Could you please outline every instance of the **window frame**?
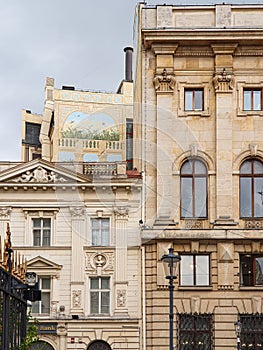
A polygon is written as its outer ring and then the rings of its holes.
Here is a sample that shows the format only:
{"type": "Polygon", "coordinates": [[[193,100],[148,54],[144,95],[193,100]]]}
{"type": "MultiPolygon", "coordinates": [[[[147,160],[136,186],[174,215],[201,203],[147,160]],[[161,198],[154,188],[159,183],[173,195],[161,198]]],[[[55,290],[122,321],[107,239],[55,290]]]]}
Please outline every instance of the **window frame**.
{"type": "Polygon", "coordinates": [[[32,303],[32,314],[44,316],[45,315],[50,315],[51,311],[51,304],[52,286],[52,277],[48,275],[43,275],[39,276],[38,274],[38,286],[40,291],[41,289],[41,300],[33,302],[32,303]],[[43,309],[43,295],[44,295],[47,294],[49,295],[49,303],[48,312],[43,312],[42,307],[43,309]],[[44,279],[49,280],[49,288],[43,288],[42,284],[44,279]],[[38,308],[38,312],[34,312],[34,305],[38,308]]]}
{"type": "Polygon", "coordinates": [[[91,245],[95,247],[96,246],[110,246],[111,244],[111,221],[109,217],[104,217],[94,217],[90,219],[91,235],[91,245]],[[102,229],[103,231],[102,222],[107,220],[108,222],[108,226],[107,237],[107,241],[104,245],[103,242],[103,236],[102,229]],[[97,221],[98,222],[100,222],[99,227],[99,238],[96,239],[100,242],[98,244],[94,244],[96,243],[94,239],[94,233],[93,229],[95,229],[96,228],[92,225],[97,221]]]}
{"type": "Polygon", "coordinates": [[[262,88],[258,87],[244,87],[243,90],[243,111],[245,112],[262,111],[262,88]],[[245,108],[245,92],[251,92],[250,103],[251,108],[245,108]],[[255,92],[260,92],[260,108],[258,109],[255,108],[255,92]]]}
{"type": "Polygon", "coordinates": [[[213,314],[204,313],[204,314],[179,313],[177,314],[178,330],[178,349],[180,350],[189,349],[189,343],[191,343],[192,348],[195,349],[197,348],[197,342],[201,342],[200,335],[204,334],[208,334],[209,344],[207,344],[207,337],[202,340],[209,346],[205,349],[213,350],[213,347],[214,319],[213,314]],[[203,324],[200,328],[200,320],[207,319],[208,321],[208,325],[207,329],[203,324]],[[187,319],[186,321],[182,318],[189,318],[188,323],[189,321],[189,325],[194,327],[187,327],[187,319]],[[186,327],[182,327],[183,321],[186,325],[186,327]],[[185,346],[181,343],[185,342],[185,346]]]}
{"type": "MultiPolygon", "coordinates": [[[[258,258],[262,258],[262,264],[263,262],[263,254],[240,254],[239,260],[240,264],[240,287],[254,287],[263,288],[263,268],[260,270],[261,274],[260,276],[257,276],[258,271],[257,270],[257,260],[258,258]],[[247,265],[248,263],[247,269],[248,269],[247,273],[243,273],[243,268],[242,264],[246,264],[246,259],[248,260],[247,265]],[[261,283],[257,284],[257,278],[260,278],[261,282],[261,283]],[[248,279],[248,283],[244,283],[244,279],[248,279]]],[[[245,266],[244,269],[246,268],[245,266]]]]}
{"type": "MultiPolygon", "coordinates": [[[[262,206],[262,215],[258,216],[255,215],[256,208],[256,204],[257,204],[255,196],[256,194],[256,190],[255,179],[263,178],[263,172],[261,173],[256,173],[255,170],[255,162],[260,162],[263,168],[263,163],[261,160],[254,158],[250,158],[252,159],[247,159],[244,161],[242,163],[239,170],[239,215],[241,219],[259,219],[263,218],[263,203],[262,206]],[[243,204],[242,206],[244,192],[243,191],[242,183],[242,179],[251,179],[251,182],[250,189],[249,193],[251,197],[251,207],[247,209],[243,209],[243,210],[247,210],[251,211],[251,215],[246,214],[248,215],[242,213],[242,212],[243,204]],[[249,173],[242,173],[242,167],[249,163],[251,163],[251,172],[249,173]]],[[[261,196],[263,197],[263,193],[262,194],[261,196]]],[[[263,192],[263,188],[262,191],[263,192]]]]}
{"type": "Polygon", "coordinates": [[[111,299],[111,278],[108,276],[95,276],[89,278],[89,296],[90,304],[89,302],[90,308],[90,315],[110,315],[111,299]],[[91,304],[92,297],[92,293],[94,293],[98,294],[98,307],[97,312],[92,312],[92,302],[91,304]],[[108,312],[102,312],[102,297],[103,299],[102,293],[107,293],[108,295],[108,302],[107,309],[108,307],[108,312]],[[99,282],[99,287],[97,288],[92,288],[92,280],[96,280],[96,278],[99,282]],[[107,280],[108,282],[108,288],[101,288],[102,286],[102,280],[107,280]]]}
{"type": "Polygon", "coordinates": [[[208,217],[208,171],[207,166],[205,162],[197,158],[192,158],[183,162],[180,169],[180,215],[181,219],[185,220],[192,219],[207,219],[208,217]],[[205,206],[205,215],[201,216],[197,216],[196,209],[196,185],[197,179],[202,179],[200,178],[205,178],[206,183],[205,184],[206,189],[205,206]],[[183,203],[185,200],[185,196],[183,196],[183,179],[191,179],[191,184],[192,194],[190,198],[191,206],[191,216],[183,215],[183,211],[187,210],[183,208],[183,203]],[[199,162],[205,167],[206,171],[205,173],[196,173],[196,163],[199,162]],[[188,162],[191,163],[192,172],[188,174],[183,174],[182,172],[183,168],[188,162]]]}
{"type": "Polygon", "coordinates": [[[181,260],[179,266],[179,287],[210,287],[211,285],[211,275],[210,271],[211,261],[210,254],[199,254],[183,253],[185,254],[180,254],[181,258],[181,260]],[[207,273],[206,277],[208,277],[208,283],[206,284],[197,284],[197,276],[199,275],[198,271],[200,267],[198,263],[197,262],[197,257],[207,257],[208,268],[207,269],[207,273]],[[183,257],[192,257],[192,263],[191,265],[193,269],[192,277],[192,281],[194,281],[190,284],[182,284],[182,278],[183,274],[182,273],[182,269],[184,262],[183,257]]]}
{"type": "Polygon", "coordinates": [[[51,246],[52,230],[52,218],[50,217],[33,217],[31,218],[32,226],[32,241],[34,247],[49,247],[51,246]],[[49,229],[48,244],[43,244],[44,242],[44,231],[49,229]],[[40,235],[39,240],[40,238],[40,244],[35,244],[35,231],[40,231],[40,235]],[[40,227],[34,225],[34,221],[36,220],[40,220],[40,227]],[[49,220],[49,226],[44,226],[44,220],[49,220]]]}
{"type": "Polygon", "coordinates": [[[204,111],[204,88],[186,88],[188,87],[184,88],[184,110],[186,113],[189,112],[197,112],[204,111]],[[186,104],[187,106],[186,100],[186,96],[187,92],[191,92],[192,97],[191,100],[191,107],[190,109],[186,109],[186,104]],[[201,108],[195,108],[195,106],[197,103],[197,96],[196,98],[197,92],[202,92],[201,101],[201,108]]]}

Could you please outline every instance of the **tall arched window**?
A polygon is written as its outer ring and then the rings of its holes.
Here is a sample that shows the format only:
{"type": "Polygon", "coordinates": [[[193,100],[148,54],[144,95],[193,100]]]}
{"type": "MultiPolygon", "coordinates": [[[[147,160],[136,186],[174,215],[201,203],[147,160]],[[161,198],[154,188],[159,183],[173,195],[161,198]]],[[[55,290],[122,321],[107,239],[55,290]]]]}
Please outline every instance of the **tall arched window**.
{"type": "Polygon", "coordinates": [[[255,159],[251,159],[246,161],[241,165],[240,170],[240,217],[247,218],[256,218],[263,217],[263,206],[262,202],[263,196],[263,163],[260,161],[255,159]]]}
{"type": "Polygon", "coordinates": [[[197,159],[190,159],[182,165],[180,174],[181,180],[181,218],[207,218],[207,169],[205,164],[201,161],[197,159]]]}

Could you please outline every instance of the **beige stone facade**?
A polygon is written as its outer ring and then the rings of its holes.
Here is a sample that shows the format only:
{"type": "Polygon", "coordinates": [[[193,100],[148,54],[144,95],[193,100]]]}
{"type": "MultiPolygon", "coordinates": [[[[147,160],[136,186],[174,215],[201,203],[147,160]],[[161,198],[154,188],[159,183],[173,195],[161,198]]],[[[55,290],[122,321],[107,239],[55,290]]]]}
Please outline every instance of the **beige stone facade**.
{"type": "Polygon", "coordinates": [[[175,285],[175,323],[175,346],[179,349],[235,349],[237,341],[234,324],[240,317],[243,324],[241,339],[242,347],[255,349],[258,344],[262,344],[262,324],[254,327],[259,337],[253,333],[248,341],[248,322],[256,324],[257,316],[262,321],[262,310],[263,285],[260,279],[263,248],[262,233],[262,177],[263,145],[262,106],[263,54],[262,5],[244,5],[178,6],[166,5],[154,6],[139,4],[136,14],[137,30],[136,34],[137,74],[135,78],[135,117],[136,133],[135,165],[144,175],[142,214],[142,235],[145,258],[145,302],[143,306],[143,319],[146,326],[145,346],[149,349],[166,349],[169,344],[168,320],[169,306],[169,295],[161,264],[161,257],[171,245],[182,258],[179,275],[175,285]],[[201,336],[194,324],[206,318],[210,324],[202,323],[202,327],[207,328],[206,336],[201,336]],[[187,328],[185,321],[194,323],[187,328]]]}
{"type": "Polygon", "coordinates": [[[54,79],[47,77],[45,88],[45,102],[43,115],[34,114],[27,110],[22,111],[22,162],[13,163],[5,162],[0,163],[0,229],[4,239],[7,222],[11,227],[13,248],[26,258],[28,270],[36,272],[39,277],[39,286],[42,292],[41,302],[33,302],[31,314],[39,320],[40,345],[49,350],[98,349],[139,349],[141,341],[141,270],[139,226],[141,190],[141,175],[135,170],[129,170],[127,163],[132,160],[132,151],[133,85],[132,81],[125,79],[116,93],[82,91],[68,86],[58,90],[54,86],[54,79]]]}

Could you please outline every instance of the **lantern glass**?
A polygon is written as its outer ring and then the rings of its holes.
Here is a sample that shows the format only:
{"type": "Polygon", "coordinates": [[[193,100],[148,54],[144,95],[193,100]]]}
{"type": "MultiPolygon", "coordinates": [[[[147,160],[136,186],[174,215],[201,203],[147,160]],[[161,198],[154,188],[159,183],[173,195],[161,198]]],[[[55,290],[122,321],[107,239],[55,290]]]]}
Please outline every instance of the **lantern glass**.
{"type": "Polygon", "coordinates": [[[173,248],[169,248],[169,254],[164,254],[161,259],[161,260],[163,263],[164,268],[165,276],[167,279],[177,278],[178,274],[178,268],[179,264],[178,264],[181,259],[182,258],[178,255],[175,255],[173,252],[173,248]]]}

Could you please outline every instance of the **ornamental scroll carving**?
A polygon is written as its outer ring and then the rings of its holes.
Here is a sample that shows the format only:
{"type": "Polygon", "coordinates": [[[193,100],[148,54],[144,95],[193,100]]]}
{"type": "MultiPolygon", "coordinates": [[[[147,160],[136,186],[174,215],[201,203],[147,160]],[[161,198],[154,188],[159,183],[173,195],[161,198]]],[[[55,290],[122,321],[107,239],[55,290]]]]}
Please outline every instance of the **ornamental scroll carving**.
{"type": "Polygon", "coordinates": [[[114,209],[114,213],[117,218],[120,219],[126,219],[128,216],[128,208],[126,207],[115,207],[114,209]]]}
{"type": "Polygon", "coordinates": [[[232,91],[234,87],[234,77],[232,72],[226,72],[225,67],[222,72],[217,72],[214,74],[213,81],[214,87],[216,92],[221,92],[219,91],[228,92],[232,92],[232,91]]]}
{"type": "Polygon", "coordinates": [[[161,74],[156,74],[154,78],[153,79],[153,84],[156,92],[173,92],[175,87],[176,80],[174,74],[172,73],[168,73],[165,68],[164,68],[161,74]]]}
{"type": "Polygon", "coordinates": [[[81,217],[85,214],[85,208],[82,206],[77,206],[73,207],[70,207],[70,212],[72,216],[72,217],[76,218],[81,217]]]}
{"type": "Polygon", "coordinates": [[[53,171],[48,171],[40,166],[38,166],[35,170],[31,171],[27,171],[13,181],[20,182],[29,182],[46,183],[51,182],[49,183],[62,182],[68,181],[66,179],[57,174],[53,171]]]}
{"type": "Polygon", "coordinates": [[[117,306],[120,307],[125,307],[126,305],[126,290],[117,290],[117,306]]]}
{"type": "Polygon", "coordinates": [[[80,307],[81,305],[81,290],[73,290],[72,297],[72,301],[73,307],[80,307]]]}

